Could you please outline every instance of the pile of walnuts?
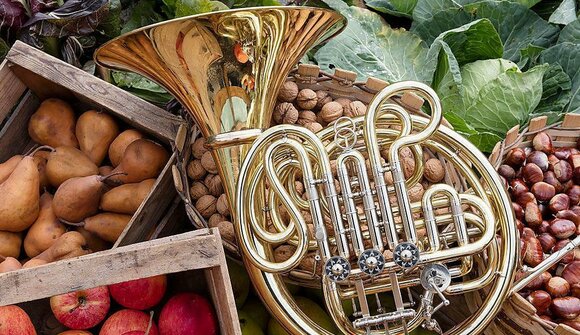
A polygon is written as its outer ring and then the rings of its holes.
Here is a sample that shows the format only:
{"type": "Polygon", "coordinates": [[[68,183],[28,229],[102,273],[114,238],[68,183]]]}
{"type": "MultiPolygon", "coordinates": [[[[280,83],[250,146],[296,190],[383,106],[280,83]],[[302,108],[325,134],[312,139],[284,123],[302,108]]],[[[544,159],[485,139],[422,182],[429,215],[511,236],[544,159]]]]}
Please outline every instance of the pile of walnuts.
{"type": "MultiPolygon", "coordinates": [[[[364,115],[367,107],[363,102],[340,97],[334,99],[328,91],[322,90],[315,91],[307,88],[301,89],[294,81],[285,81],[277,97],[277,102],[272,117],[271,126],[279,124],[295,124],[306,128],[314,132],[320,131],[342,116],[354,117],[364,115]]],[[[192,152],[193,160],[188,164],[187,171],[188,175],[191,180],[190,193],[192,200],[200,214],[207,220],[210,227],[218,227],[222,236],[230,242],[235,242],[235,238],[231,214],[215,163],[208,149],[204,147],[205,140],[199,137],[192,146],[192,152]]],[[[420,201],[425,189],[433,183],[438,183],[443,181],[445,177],[445,170],[441,161],[431,155],[429,151],[423,151],[423,179],[407,191],[412,202],[420,201]]],[[[409,178],[415,170],[415,163],[412,151],[408,148],[403,148],[400,152],[405,177],[409,178]]],[[[298,268],[311,273],[321,273],[322,267],[321,262],[316,260],[315,253],[310,253],[303,259],[298,268]]],[[[288,244],[283,244],[275,248],[275,260],[281,262],[289,258],[295,252],[295,246],[288,244]]],[[[302,210],[302,215],[307,223],[312,241],[314,234],[314,225],[309,212],[302,210]]],[[[295,192],[305,200],[307,196],[304,190],[304,186],[301,179],[295,181],[295,192]]],[[[331,161],[337,190],[340,195],[340,185],[336,171],[335,161],[331,161]]],[[[329,235],[333,236],[333,226],[329,217],[325,217],[325,225],[329,235]]],[[[289,223],[289,217],[284,208],[280,208],[280,215],[285,224],[289,223]]],[[[388,172],[385,177],[387,185],[392,185],[392,177],[388,172]]],[[[362,204],[358,204],[357,209],[361,216],[365,216],[362,204]]],[[[383,160],[387,158],[387,150],[382,151],[383,160]]],[[[393,194],[390,201],[395,204],[396,200],[393,194]]],[[[370,171],[370,165],[367,158],[367,170],[370,171]]],[[[373,182],[370,187],[375,187],[373,182]]],[[[362,230],[366,230],[365,224],[362,230]]]]}

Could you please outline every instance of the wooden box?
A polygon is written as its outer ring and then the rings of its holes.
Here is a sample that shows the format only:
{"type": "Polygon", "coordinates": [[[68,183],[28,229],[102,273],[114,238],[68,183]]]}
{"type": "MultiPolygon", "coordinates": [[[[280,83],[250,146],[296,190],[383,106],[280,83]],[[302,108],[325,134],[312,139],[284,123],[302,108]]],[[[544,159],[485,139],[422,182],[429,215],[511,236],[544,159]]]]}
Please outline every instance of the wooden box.
{"type": "MultiPolygon", "coordinates": [[[[44,310],[38,307],[40,305],[36,300],[64,293],[163,274],[172,274],[192,270],[202,270],[205,275],[222,334],[232,335],[241,334],[234,297],[226,264],[226,260],[218,228],[200,230],[120,247],[71,259],[62,260],[47,265],[0,274],[0,306],[34,301],[28,304],[21,304],[31,317],[37,328],[50,326],[45,323],[52,323],[54,328],[57,320],[51,319],[50,309],[46,310],[47,302],[43,300],[44,310]]],[[[46,334],[40,328],[39,335],[46,334]]]]}
{"type": "MultiPolygon", "coordinates": [[[[14,155],[26,152],[33,144],[27,132],[28,120],[43,99],[54,97],[69,101],[77,110],[95,109],[108,113],[127,125],[136,128],[165,145],[166,149],[171,152],[171,143],[175,138],[178,128],[183,124],[181,119],[114,86],[96,77],[21,42],[16,42],[4,61],[0,66],[0,92],[3,97],[0,102],[0,163],[14,155]]],[[[173,185],[171,167],[175,157],[172,156],[157,180],[152,191],[135,214],[114,246],[115,247],[145,240],[151,235],[155,225],[177,195],[173,185]]]]}

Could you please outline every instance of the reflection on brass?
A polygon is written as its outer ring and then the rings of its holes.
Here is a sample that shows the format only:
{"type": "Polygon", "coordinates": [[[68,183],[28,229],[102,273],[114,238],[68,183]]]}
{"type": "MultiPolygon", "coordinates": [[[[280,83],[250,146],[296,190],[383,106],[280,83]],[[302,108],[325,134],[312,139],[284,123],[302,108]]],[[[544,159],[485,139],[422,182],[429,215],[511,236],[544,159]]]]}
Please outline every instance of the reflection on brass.
{"type": "Polygon", "coordinates": [[[309,48],[329,38],[344,28],[345,18],[330,10],[301,7],[264,7],[211,13],[178,19],[143,28],[111,41],[96,52],[96,63],[111,68],[137,72],[161,84],[182,103],[199,126],[216,160],[232,210],[238,240],[248,272],[257,291],[274,316],[291,334],[329,334],[298,308],[283,282],[283,274],[295,268],[309,251],[316,251],[323,268],[322,284],[327,307],[339,330],[345,334],[405,334],[420,326],[445,334],[478,334],[491,321],[508,295],[517,262],[518,242],[510,201],[495,172],[484,156],[469,142],[448,128],[440,125],[442,116],[441,104],[433,90],[421,83],[407,82],[393,84],[380,91],[370,103],[365,116],[340,119],[316,134],[296,125],[281,125],[269,128],[277,92],[291,68],[309,48]],[[428,148],[450,163],[464,179],[469,191],[442,184],[431,185],[419,202],[412,202],[407,191],[421,179],[423,169],[422,148],[428,148]],[[438,317],[447,308],[465,308],[452,305],[448,297],[484,289],[486,297],[480,309],[466,320],[449,329],[439,324],[438,317]],[[431,114],[430,119],[411,115],[390,98],[412,92],[426,100],[431,114]],[[416,169],[412,176],[405,179],[398,152],[406,146],[414,153],[416,169]],[[283,242],[296,246],[295,253],[280,263],[273,258],[274,248],[283,242]],[[342,193],[337,193],[330,161],[335,159],[342,193]],[[302,199],[293,186],[296,176],[303,182],[307,197],[302,199]],[[380,295],[391,295],[394,300],[394,306],[380,305],[380,295]],[[311,232],[303,215],[305,210],[310,214],[314,225],[311,232]],[[280,213],[282,206],[291,219],[285,223],[280,213]],[[393,185],[386,185],[385,173],[392,173],[393,185]],[[352,304],[352,312],[346,313],[345,304],[352,304]],[[387,152],[386,163],[382,160],[380,152],[387,152]],[[418,233],[418,228],[425,228],[425,236],[418,233]],[[412,297],[410,289],[421,295],[412,297]],[[501,244],[496,239],[496,231],[501,237],[501,244]]]}

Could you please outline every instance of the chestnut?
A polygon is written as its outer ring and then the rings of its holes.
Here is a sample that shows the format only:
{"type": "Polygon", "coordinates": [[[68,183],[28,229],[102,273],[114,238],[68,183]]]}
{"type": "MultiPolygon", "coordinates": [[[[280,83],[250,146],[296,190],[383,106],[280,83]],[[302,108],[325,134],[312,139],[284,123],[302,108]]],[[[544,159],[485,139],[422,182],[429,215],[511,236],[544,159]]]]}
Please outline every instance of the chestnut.
{"type": "Polygon", "coordinates": [[[542,222],[542,215],[540,210],[535,202],[530,202],[526,204],[524,214],[525,221],[531,228],[539,226],[542,222]]]}
{"type": "Polygon", "coordinates": [[[574,210],[566,209],[567,210],[562,210],[556,213],[556,217],[559,218],[566,219],[572,221],[576,226],[580,225],[580,214],[577,214],[574,210]]]}
{"type": "Polygon", "coordinates": [[[544,315],[539,315],[539,318],[546,321],[553,322],[553,320],[549,315],[543,314],[544,315]]]}
{"type": "MultiPolygon", "coordinates": [[[[499,166],[498,170],[497,170],[499,175],[503,177],[507,180],[510,180],[514,178],[516,174],[516,172],[512,166],[505,164],[503,164],[499,166]]],[[[547,161],[547,156],[546,158],[546,163],[547,161]]]]}
{"type": "Polygon", "coordinates": [[[535,238],[536,236],[535,232],[530,228],[528,227],[524,227],[522,232],[522,236],[521,237],[525,240],[527,240],[531,238],[535,238]]]}
{"type": "Polygon", "coordinates": [[[549,166],[548,157],[545,152],[539,151],[533,151],[528,157],[527,155],[526,164],[533,163],[537,165],[544,172],[548,171],[549,166]]]}
{"type": "MultiPolygon", "coordinates": [[[[534,184],[538,182],[543,181],[544,175],[543,177],[543,172],[538,165],[537,165],[533,163],[528,163],[523,167],[522,172],[523,177],[525,182],[528,184],[534,184]]],[[[558,177],[558,175],[555,171],[557,179],[561,181],[558,177]]]]}
{"type": "Polygon", "coordinates": [[[580,261],[573,261],[566,265],[566,266],[562,272],[562,276],[566,281],[572,285],[580,283],[580,261]]]}
{"type": "Polygon", "coordinates": [[[510,150],[506,156],[505,163],[513,167],[517,167],[521,165],[526,159],[526,155],[524,149],[520,148],[514,148],[510,150]]]}
{"type": "Polygon", "coordinates": [[[580,299],[575,297],[561,297],[553,299],[550,308],[551,312],[556,316],[565,319],[570,320],[576,318],[580,313],[580,299]]]}
{"type": "Polygon", "coordinates": [[[541,224],[537,227],[535,229],[536,233],[539,234],[547,233],[548,232],[548,228],[550,225],[548,221],[544,220],[543,220],[541,224]]]}
{"type": "Polygon", "coordinates": [[[527,299],[536,309],[538,314],[544,314],[550,306],[552,302],[552,299],[549,293],[545,291],[541,290],[538,290],[531,292],[527,299]]]}
{"type": "Polygon", "coordinates": [[[540,242],[541,245],[544,252],[545,253],[547,253],[552,250],[557,241],[555,237],[548,233],[543,233],[537,237],[540,242]]]}
{"type": "MultiPolygon", "coordinates": [[[[552,276],[549,272],[546,271],[544,272],[538,276],[537,276],[526,285],[525,288],[529,290],[537,290],[542,289],[552,276]]],[[[517,280],[517,275],[516,278],[517,280]]]]}
{"type": "Polygon", "coordinates": [[[540,151],[547,153],[551,153],[553,149],[552,141],[550,137],[547,133],[543,132],[539,132],[541,133],[536,134],[533,139],[532,142],[534,149],[540,151]]]}
{"type": "Polygon", "coordinates": [[[549,207],[552,212],[555,213],[568,209],[570,204],[569,197],[565,194],[560,194],[562,193],[554,195],[550,200],[549,203],[549,207]]]}
{"type": "Polygon", "coordinates": [[[571,295],[576,297],[580,298],[580,282],[571,285],[571,295]]]}
{"type": "Polygon", "coordinates": [[[556,164],[554,166],[554,170],[553,170],[555,174],[557,179],[561,182],[566,182],[572,178],[573,170],[570,164],[565,160],[561,160],[556,164]]]}
{"type": "Polygon", "coordinates": [[[573,168],[575,168],[580,167],[580,154],[576,153],[578,154],[572,154],[568,157],[568,161],[573,168]]]}
{"type": "Polygon", "coordinates": [[[544,173],[544,177],[543,181],[553,186],[554,186],[556,193],[561,193],[564,189],[563,185],[560,182],[556,177],[554,172],[552,171],[548,171],[544,173]]]}
{"type": "Polygon", "coordinates": [[[569,196],[571,203],[572,204],[576,205],[580,204],[580,185],[574,185],[566,191],[566,194],[569,196]]]}
{"type": "Polygon", "coordinates": [[[524,212],[523,209],[518,203],[512,202],[512,208],[514,212],[516,217],[518,220],[522,220],[524,216],[524,212]]]}
{"type": "Polygon", "coordinates": [[[523,207],[524,207],[529,203],[531,202],[536,203],[536,199],[534,195],[530,192],[524,192],[517,197],[516,202],[523,207]]]}
{"type": "Polygon", "coordinates": [[[526,239],[520,238],[520,256],[522,260],[525,256],[527,245],[526,239]]]}
{"type": "Polygon", "coordinates": [[[555,148],[553,152],[555,156],[559,159],[567,159],[569,158],[571,154],[571,149],[569,148],[565,148],[565,147],[563,148],[555,148]]]}
{"type": "Polygon", "coordinates": [[[569,294],[570,290],[570,285],[564,278],[556,276],[555,276],[550,279],[546,285],[546,291],[554,298],[566,296],[569,294]]]}
{"type": "Polygon", "coordinates": [[[526,184],[520,179],[513,179],[510,184],[510,188],[512,195],[516,198],[523,193],[528,192],[529,190],[526,184]]]}
{"type": "Polygon", "coordinates": [[[527,244],[526,248],[526,252],[524,258],[525,263],[531,266],[536,266],[542,262],[544,258],[542,247],[538,239],[534,237],[526,239],[527,244]]]}
{"type": "Polygon", "coordinates": [[[550,227],[548,228],[548,232],[558,239],[565,239],[575,234],[576,229],[576,225],[572,221],[565,219],[556,218],[550,223],[550,227]]]}
{"type": "Polygon", "coordinates": [[[549,171],[553,171],[554,170],[554,166],[559,163],[560,159],[558,159],[555,155],[551,154],[549,155],[548,156],[548,167],[549,171]]]}
{"type": "Polygon", "coordinates": [[[554,186],[542,181],[532,184],[531,191],[534,195],[539,201],[549,201],[556,194],[554,186]]]}
{"type": "Polygon", "coordinates": [[[573,176],[572,180],[576,185],[580,185],[580,166],[576,167],[575,167],[573,171],[573,176]]]}
{"type": "Polygon", "coordinates": [[[516,219],[516,225],[518,230],[521,236],[523,233],[524,226],[523,224],[519,219],[516,219]]]}
{"type": "MultiPolygon", "coordinates": [[[[557,241],[552,251],[554,253],[560,250],[567,245],[570,241],[571,240],[565,239],[557,241]]],[[[569,251],[560,261],[560,263],[565,264],[571,263],[574,262],[574,253],[570,252],[569,251]]],[[[565,277],[567,276],[562,276],[566,279],[569,279],[565,277]]],[[[568,270],[571,271],[573,270],[568,270]]]]}

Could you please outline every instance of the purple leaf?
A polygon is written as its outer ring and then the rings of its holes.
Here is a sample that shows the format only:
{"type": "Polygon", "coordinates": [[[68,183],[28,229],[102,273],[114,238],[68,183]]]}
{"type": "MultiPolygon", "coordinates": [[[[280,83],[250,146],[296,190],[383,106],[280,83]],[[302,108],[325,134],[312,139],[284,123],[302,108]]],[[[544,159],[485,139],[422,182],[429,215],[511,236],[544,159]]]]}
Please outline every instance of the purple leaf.
{"type": "Polygon", "coordinates": [[[6,32],[8,36],[12,33],[14,33],[23,26],[27,19],[27,15],[26,10],[20,2],[16,0],[0,0],[0,32],[6,32]]]}
{"type": "Polygon", "coordinates": [[[58,4],[56,0],[29,0],[29,3],[31,11],[33,15],[39,12],[45,12],[54,9],[58,7],[58,4]]]}

